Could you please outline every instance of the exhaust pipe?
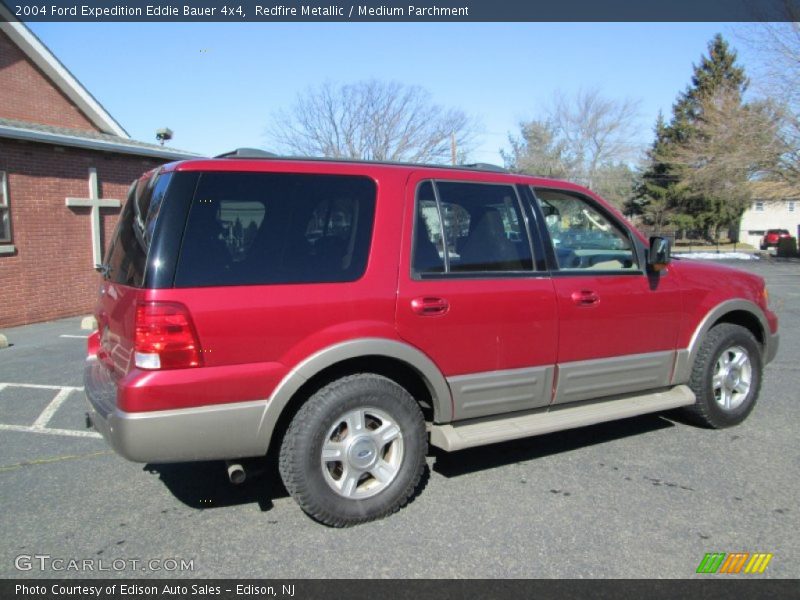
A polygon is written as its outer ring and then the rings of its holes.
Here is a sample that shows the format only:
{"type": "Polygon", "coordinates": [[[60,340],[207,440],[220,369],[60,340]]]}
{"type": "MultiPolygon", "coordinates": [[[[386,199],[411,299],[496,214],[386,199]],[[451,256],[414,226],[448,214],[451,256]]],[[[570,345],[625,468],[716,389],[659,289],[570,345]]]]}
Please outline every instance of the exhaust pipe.
{"type": "Polygon", "coordinates": [[[231,483],[236,485],[240,484],[244,482],[246,478],[246,473],[244,468],[242,464],[230,461],[226,461],[227,471],[228,476],[231,483]]]}

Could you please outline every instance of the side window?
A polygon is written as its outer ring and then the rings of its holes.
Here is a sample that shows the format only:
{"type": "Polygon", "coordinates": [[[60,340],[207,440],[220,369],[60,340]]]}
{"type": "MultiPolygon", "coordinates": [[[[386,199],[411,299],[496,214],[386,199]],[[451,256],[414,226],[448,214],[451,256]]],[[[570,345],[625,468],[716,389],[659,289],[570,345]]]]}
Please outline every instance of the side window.
{"type": "Polygon", "coordinates": [[[148,183],[137,180],[130,187],[127,200],[124,205],[111,243],[104,259],[109,268],[109,277],[110,281],[124,285],[139,287],[143,283],[147,252],[145,237],[141,228],[141,221],[136,213],[137,189],[148,183]]]}
{"type": "Polygon", "coordinates": [[[364,177],[265,173],[207,173],[202,175],[190,210],[175,278],[176,287],[337,282],[355,281],[362,276],[366,268],[372,232],[376,190],[374,182],[364,177]]]}
{"type": "Polygon", "coordinates": [[[444,265],[443,236],[441,222],[432,183],[427,181],[420,185],[417,191],[412,267],[415,274],[428,273],[444,273],[444,265]]]}
{"type": "Polygon", "coordinates": [[[159,176],[153,187],[152,193],[148,201],[148,207],[144,221],[144,236],[148,246],[152,239],[158,215],[160,211],[172,174],[168,173],[159,176]]]}
{"type": "Polygon", "coordinates": [[[265,208],[263,204],[256,202],[245,202],[233,200],[221,200],[219,207],[220,237],[226,246],[227,254],[222,255],[234,262],[238,262],[246,258],[265,216],[265,208]]]}
{"type": "Polygon", "coordinates": [[[544,216],[560,271],[596,270],[601,271],[638,271],[638,266],[634,249],[628,233],[583,198],[563,191],[544,189],[535,189],[534,191],[544,216]]]}
{"type": "Polygon", "coordinates": [[[339,198],[332,201],[324,200],[315,207],[307,228],[306,237],[309,242],[313,243],[322,238],[330,236],[346,239],[351,235],[354,213],[352,200],[339,198]]]}
{"type": "Polygon", "coordinates": [[[533,269],[532,253],[517,195],[513,186],[462,182],[425,182],[417,189],[417,210],[413,262],[414,273],[464,272],[469,273],[495,273],[529,271],[533,269]]]}

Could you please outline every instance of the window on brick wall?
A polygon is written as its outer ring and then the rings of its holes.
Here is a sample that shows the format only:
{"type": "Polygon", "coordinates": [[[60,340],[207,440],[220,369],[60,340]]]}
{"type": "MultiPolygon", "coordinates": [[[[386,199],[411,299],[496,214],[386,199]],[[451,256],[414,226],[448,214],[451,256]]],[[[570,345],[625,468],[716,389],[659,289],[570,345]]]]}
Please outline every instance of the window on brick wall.
{"type": "Polygon", "coordinates": [[[6,172],[0,171],[0,243],[11,243],[11,226],[10,209],[8,201],[8,193],[6,172]]]}

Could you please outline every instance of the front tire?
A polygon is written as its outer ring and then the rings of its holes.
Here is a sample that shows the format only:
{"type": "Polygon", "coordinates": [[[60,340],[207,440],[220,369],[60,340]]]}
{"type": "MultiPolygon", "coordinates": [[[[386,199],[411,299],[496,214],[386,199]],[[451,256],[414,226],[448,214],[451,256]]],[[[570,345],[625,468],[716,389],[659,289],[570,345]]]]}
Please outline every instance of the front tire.
{"type": "Polygon", "coordinates": [[[284,485],[303,510],[313,518],[330,526],[345,527],[384,517],[404,506],[415,491],[424,470],[427,451],[427,438],[424,419],[418,404],[405,389],[393,381],[375,374],[358,374],[337,380],[315,393],[295,415],[285,435],[280,449],[279,468],[284,485]]]}
{"type": "Polygon", "coordinates": [[[723,428],[736,425],[745,420],[754,407],[758,397],[762,378],[762,359],[760,347],[751,332],[743,327],[728,323],[722,323],[712,328],[707,334],[701,345],[694,364],[689,385],[696,397],[696,403],[683,409],[684,414],[692,421],[700,425],[713,428],[723,428]]]}

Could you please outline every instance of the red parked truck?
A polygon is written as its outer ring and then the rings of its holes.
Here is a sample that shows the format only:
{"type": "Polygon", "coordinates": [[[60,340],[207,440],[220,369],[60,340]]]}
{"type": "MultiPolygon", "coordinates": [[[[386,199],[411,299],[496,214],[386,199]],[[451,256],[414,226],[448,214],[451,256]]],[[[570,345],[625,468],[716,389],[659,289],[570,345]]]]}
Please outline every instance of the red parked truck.
{"type": "Polygon", "coordinates": [[[766,250],[771,247],[777,247],[781,239],[792,237],[788,230],[784,229],[768,229],[765,233],[761,241],[760,248],[762,250],[766,250]]]}
{"type": "Polygon", "coordinates": [[[104,275],[96,311],[99,329],[90,338],[84,381],[92,422],[119,454],[133,461],[162,462],[225,459],[234,477],[242,477],[237,460],[276,452],[285,487],[309,515],[323,523],[342,527],[385,516],[405,505],[420,480],[429,444],[450,451],[676,408],[704,427],[728,427],[745,420],[757,400],[764,365],[776,356],[779,328],[762,277],[723,267],[671,258],[667,239],[645,239],[616,210],[582,186],[477,166],[457,168],[418,165],[275,158],[241,150],[219,158],[177,162],[148,173],[133,184],[101,271],[104,275]]]}

